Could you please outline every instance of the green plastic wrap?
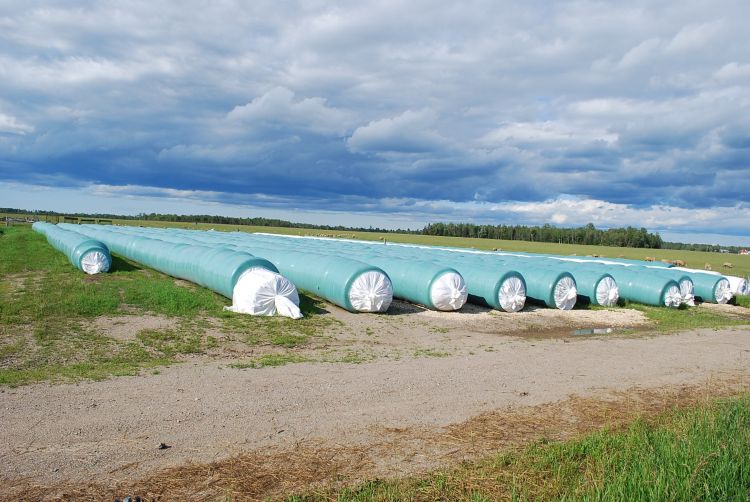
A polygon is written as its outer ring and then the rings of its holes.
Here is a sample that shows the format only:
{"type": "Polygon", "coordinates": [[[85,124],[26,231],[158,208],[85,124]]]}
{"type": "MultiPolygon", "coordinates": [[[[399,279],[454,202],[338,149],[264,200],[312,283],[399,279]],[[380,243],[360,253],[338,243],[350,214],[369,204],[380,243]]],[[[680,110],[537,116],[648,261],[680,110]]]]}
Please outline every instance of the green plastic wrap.
{"type": "Polygon", "coordinates": [[[578,297],[578,301],[582,304],[588,304],[611,307],[616,305],[620,297],[619,288],[616,281],[612,275],[604,271],[603,267],[598,267],[590,265],[583,265],[575,263],[566,263],[564,266],[574,277],[576,284],[578,297]]]}
{"type": "MultiPolygon", "coordinates": [[[[421,263],[429,262],[438,267],[450,267],[466,280],[470,301],[501,309],[497,291],[504,274],[512,273],[515,280],[523,279],[527,297],[550,307],[571,308],[576,300],[570,298],[574,290],[582,302],[610,305],[616,291],[622,299],[653,305],[673,305],[678,297],[674,292],[672,279],[686,281],[684,274],[678,277],[666,266],[633,260],[543,255],[527,253],[483,252],[465,249],[314,238],[260,234],[209,232],[182,230],[139,229],[145,232],[175,232],[186,238],[202,240],[208,239],[215,245],[224,242],[240,243],[252,249],[258,246],[279,250],[312,252],[342,259],[369,260],[394,277],[399,276],[399,281],[394,280],[394,295],[429,306],[423,287],[419,292],[399,287],[408,283],[403,279],[408,276],[419,277],[410,285],[423,284],[430,279],[430,274],[423,273],[421,263]],[[409,264],[402,267],[409,274],[400,272],[400,265],[389,266],[390,262],[409,264]],[[608,293],[598,299],[601,292],[608,293]],[[644,266],[654,267],[647,271],[644,266]]],[[[722,288],[708,278],[704,293],[708,301],[720,294],[722,288]]]]}
{"type": "Polygon", "coordinates": [[[725,276],[715,276],[706,274],[694,273],[689,274],[694,284],[694,293],[696,298],[706,302],[723,304],[728,302],[733,296],[729,281],[725,276]]]}
{"type": "Polygon", "coordinates": [[[393,297],[393,292],[388,274],[378,267],[359,261],[311,252],[299,252],[283,249],[275,249],[238,244],[239,248],[257,249],[270,259],[279,269],[286,276],[300,288],[308,291],[352,312],[383,312],[387,310],[393,297]],[[380,293],[370,298],[359,298],[358,290],[363,282],[377,281],[383,284],[377,289],[380,293]]]}
{"type": "Polygon", "coordinates": [[[577,292],[574,276],[568,272],[533,266],[523,266],[514,263],[514,268],[520,271],[526,281],[526,296],[532,300],[552,308],[558,308],[564,310],[572,309],[576,302],[577,292]]]}
{"type": "Polygon", "coordinates": [[[465,284],[468,300],[474,303],[514,312],[523,308],[526,299],[524,278],[518,272],[498,264],[490,270],[484,265],[458,259],[450,254],[425,253],[416,248],[378,244],[266,235],[238,233],[233,235],[244,242],[285,247],[312,249],[325,253],[359,259],[377,265],[388,273],[393,282],[394,296],[438,310],[454,310],[463,303],[464,294],[461,285],[465,284]]]}
{"type": "Polygon", "coordinates": [[[187,280],[208,288],[231,299],[235,285],[243,272],[252,268],[260,268],[279,273],[278,269],[268,260],[256,257],[250,254],[218,247],[170,243],[156,238],[124,234],[109,230],[105,231],[90,225],[80,225],[80,232],[97,239],[111,246],[114,252],[136,262],[171,276],[187,280]]]}
{"type": "Polygon", "coordinates": [[[396,257],[386,257],[370,251],[359,254],[361,260],[365,262],[379,267],[387,272],[392,282],[395,297],[414,303],[422,305],[434,310],[449,311],[461,309],[467,299],[467,293],[463,277],[454,268],[440,265],[431,262],[414,260],[407,260],[396,257]]]}
{"type": "Polygon", "coordinates": [[[678,307],[682,302],[682,295],[678,284],[675,280],[656,274],[642,268],[624,267],[612,267],[608,270],[617,282],[622,299],[649,305],[672,307],[678,307]]]}
{"type": "Polygon", "coordinates": [[[90,274],[109,271],[111,265],[111,257],[108,247],[100,241],[92,239],[80,233],[59,227],[52,224],[41,222],[35,222],[32,226],[33,230],[45,236],[50,245],[63,253],[74,266],[80,270],[90,274]]]}
{"type": "MultiPolygon", "coordinates": [[[[392,286],[392,296],[436,310],[457,310],[466,302],[465,281],[455,269],[429,262],[409,260],[384,256],[372,249],[362,249],[357,253],[345,248],[337,249],[335,254],[319,243],[313,242],[309,246],[299,247],[297,242],[282,238],[276,239],[255,238],[245,234],[228,234],[216,232],[206,232],[199,235],[190,234],[189,237],[211,242],[218,245],[231,243],[240,248],[246,248],[252,252],[257,251],[272,260],[284,274],[299,286],[351,311],[359,310],[362,306],[354,306],[350,300],[352,285],[358,277],[366,273],[383,273],[392,286]]],[[[381,310],[385,310],[390,303],[388,299],[381,310]]]]}
{"type": "MultiPolygon", "coordinates": [[[[383,312],[388,309],[393,296],[390,280],[385,272],[374,266],[359,261],[310,252],[304,252],[259,245],[252,246],[232,238],[229,234],[214,232],[203,232],[199,234],[187,234],[183,232],[152,229],[129,229],[120,230],[131,235],[147,235],[169,242],[173,245],[214,249],[262,256],[273,264],[277,270],[298,287],[321,297],[352,312],[383,312]]],[[[139,247],[139,241],[135,240],[128,245],[139,247]]],[[[130,253],[135,255],[144,251],[131,249],[130,253]]],[[[181,270],[173,270],[172,273],[181,273],[181,270]]]]}

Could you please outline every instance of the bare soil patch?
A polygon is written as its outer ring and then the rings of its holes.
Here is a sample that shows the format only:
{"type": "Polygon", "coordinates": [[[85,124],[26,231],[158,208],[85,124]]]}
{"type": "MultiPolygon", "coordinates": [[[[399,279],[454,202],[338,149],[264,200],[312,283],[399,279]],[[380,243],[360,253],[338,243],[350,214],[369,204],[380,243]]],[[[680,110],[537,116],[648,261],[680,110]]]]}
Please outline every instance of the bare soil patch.
{"type": "Polygon", "coordinates": [[[15,274],[8,274],[3,277],[3,289],[7,289],[9,291],[11,300],[20,297],[22,293],[36,291],[40,289],[47,274],[45,271],[36,271],[34,272],[27,272],[15,274]]]}
{"type": "Polygon", "coordinates": [[[508,313],[468,304],[456,312],[437,312],[409,303],[395,300],[385,315],[354,314],[334,306],[329,306],[326,315],[332,316],[341,323],[331,331],[331,347],[359,350],[374,357],[398,358],[416,355],[467,355],[483,351],[493,351],[513,338],[532,339],[563,339],[576,340],[572,333],[578,329],[599,328],[612,328],[615,332],[649,327],[649,322],[642,312],[632,309],[590,310],[586,309],[566,311],[529,306],[521,312],[508,313]]]}
{"type": "Polygon", "coordinates": [[[145,314],[147,315],[107,316],[97,317],[92,323],[92,327],[97,331],[107,336],[120,341],[128,341],[135,340],[138,333],[143,330],[157,330],[172,329],[177,326],[177,319],[164,316],[145,314]]]}
{"type": "Polygon", "coordinates": [[[736,305],[726,304],[721,304],[701,303],[697,308],[706,310],[722,314],[722,315],[736,319],[745,320],[745,319],[750,320],[750,308],[748,308],[736,305]]]}

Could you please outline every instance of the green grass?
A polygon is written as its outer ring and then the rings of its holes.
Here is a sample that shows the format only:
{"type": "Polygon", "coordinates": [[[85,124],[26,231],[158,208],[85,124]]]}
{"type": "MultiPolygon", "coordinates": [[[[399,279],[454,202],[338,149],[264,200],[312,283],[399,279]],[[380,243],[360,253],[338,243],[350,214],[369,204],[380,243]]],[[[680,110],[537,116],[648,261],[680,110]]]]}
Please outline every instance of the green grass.
{"type": "Polygon", "coordinates": [[[418,348],[413,353],[413,357],[436,357],[438,358],[443,357],[447,357],[451,354],[449,352],[441,351],[429,348],[418,348]]]}
{"type": "Polygon", "coordinates": [[[266,367],[277,367],[292,363],[308,362],[310,359],[304,356],[296,354],[267,354],[257,358],[230,364],[229,367],[237,369],[256,369],[266,367]]]}
{"type": "Polygon", "coordinates": [[[634,303],[628,303],[627,307],[643,312],[648,319],[653,322],[656,329],[663,332],[690,329],[715,328],[750,324],[750,316],[745,319],[730,318],[718,312],[711,311],[700,306],[696,307],[665,308],[650,306],[634,303]]]}
{"type": "Polygon", "coordinates": [[[652,501],[747,501],[750,494],[750,394],[668,413],[651,420],[640,419],[620,431],[604,430],[570,441],[551,443],[542,440],[518,452],[504,452],[476,462],[465,463],[458,467],[401,479],[373,480],[351,488],[288,497],[288,502],[309,502],[321,500],[358,501],[428,501],[554,500],[599,501],[603,500],[652,501]]]}
{"type": "Polygon", "coordinates": [[[318,315],[320,300],[302,296],[301,308],[306,317],[301,320],[253,317],[222,311],[229,300],[202,287],[185,287],[172,278],[115,256],[111,273],[87,277],[72,266],[63,255],[49,246],[44,238],[26,226],[8,227],[0,239],[0,330],[0,385],[18,385],[39,381],[71,381],[137,374],[141,369],[175,363],[183,356],[221,348],[222,340],[206,332],[213,327],[257,345],[300,347],[322,336],[323,330],[333,322],[318,315]],[[100,316],[128,316],[148,313],[176,319],[176,328],[140,331],[134,340],[114,340],[92,322],[100,316]]]}
{"type": "Polygon", "coordinates": [[[330,351],[319,356],[305,355],[297,354],[292,352],[268,354],[252,359],[239,361],[228,365],[230,368],[239,369],[258,369],[266,367],[275,367],[289,364],[305,362],[328,363],[360,364],[374,359],[375,355],[356,350],[348,349],[341,353],[334,351],[330,351]]]}

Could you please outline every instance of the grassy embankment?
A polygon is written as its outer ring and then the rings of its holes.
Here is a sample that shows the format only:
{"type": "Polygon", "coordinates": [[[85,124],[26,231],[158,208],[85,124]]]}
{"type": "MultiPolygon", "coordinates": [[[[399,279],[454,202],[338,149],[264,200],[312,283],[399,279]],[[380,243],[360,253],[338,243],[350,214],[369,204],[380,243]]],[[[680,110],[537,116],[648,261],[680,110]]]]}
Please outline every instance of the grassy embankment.
{"type": "MultiPolygon", "coordinates": [[[[47,244],[45,239],[26,226],[5,228],[0,238],[0,341],[0,385],[17,385],[35,381],[97,379],[115,375],[132,375],[143,369],[167,365],[193,354],[220,354],[224,347],[238,344],[256,351],[251,358],[244,357],[233,365],[239,368],[273,366],[305,361],[359,362],[350,352],[332,353],[314,347],[325,347],[327,341],[326,328],[336,322],[317,314],[322,305],[318,299],[302,295],[304,320],[296,321],[280,318],[255,318],[221,311],[229,300],[200,287],[185,283],[116,257],[110,274],[86,276],[72,267],[63,255],[47,244]],[[174,319],[173,325],[167,328],[141,330],[124,339],[111,338],[108,327],[95,322],[103,316],[118,317],[152,314],[174,319]]],[[[748,322],[702,309],[672,310],[634,305],[657,323],[657,329],[668,330],[735,325],[748,322]]],[[[497,245],[501,241],[471,242],[449,238],[427,238],[406,235],[403,240],[446,245],[477,244],[497,245]]],[[[255,230],[295,232],[295,229],[271,229],[263,227],[255,230]]],[[[359,237],[377,238],[377,234],[365,234],[359,237]]]]}
{"type": "Polygon", "coordinates": [[[750,395],[746,395],[674,411],[651,419],[641,418],[625,428],[595,432],[578,439],[562,442],[539,441],[519,452],[504,452],[479,461],[404,479],[374,480],[352,488],[310,493],[289,498],[288,502],[339,501],[424,501],[443,500],[475,502],[502,500],[580,500],[675,501],[679,500],[724,501],[747,501],[750,497],[750,395]]]}

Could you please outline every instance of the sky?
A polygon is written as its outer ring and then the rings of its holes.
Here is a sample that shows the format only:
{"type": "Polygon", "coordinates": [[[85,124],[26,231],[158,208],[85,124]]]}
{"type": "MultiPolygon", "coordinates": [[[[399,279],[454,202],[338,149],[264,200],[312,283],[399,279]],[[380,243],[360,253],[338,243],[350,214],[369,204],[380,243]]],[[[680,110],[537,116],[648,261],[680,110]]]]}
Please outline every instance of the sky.
{"type": "Polygon", "coordinates": [[[435,221],[572,226],[594,223],[597,227],[644,226],[670,240],[750,245],[750,46],[747,35],[750,4],[746,0],[616,1],[321,2],[229,1],[4,1],[0,5],[0,207],[114,213],[167,212],[277,217],[302,222],[413,229],[435,221]]]}

